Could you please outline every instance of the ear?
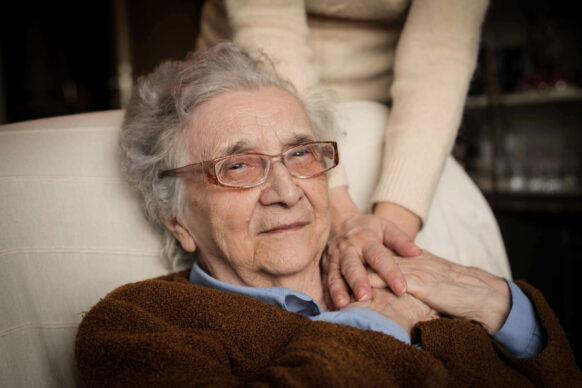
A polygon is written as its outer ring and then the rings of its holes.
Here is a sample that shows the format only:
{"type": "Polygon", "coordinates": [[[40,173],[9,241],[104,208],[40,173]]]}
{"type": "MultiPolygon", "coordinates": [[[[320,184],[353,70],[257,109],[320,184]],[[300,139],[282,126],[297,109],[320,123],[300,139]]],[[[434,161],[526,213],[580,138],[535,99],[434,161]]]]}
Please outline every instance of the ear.
{"type": "Polygon", "coordinates": [[[188,252],[194,252],[196,249],[196,244],[193,237],[188,228],[184,225],[177,219],[167,220],[169,219],[163,219],[164,225],[169,229],[174,236],[180,243],[183,249],[188,252]]]}

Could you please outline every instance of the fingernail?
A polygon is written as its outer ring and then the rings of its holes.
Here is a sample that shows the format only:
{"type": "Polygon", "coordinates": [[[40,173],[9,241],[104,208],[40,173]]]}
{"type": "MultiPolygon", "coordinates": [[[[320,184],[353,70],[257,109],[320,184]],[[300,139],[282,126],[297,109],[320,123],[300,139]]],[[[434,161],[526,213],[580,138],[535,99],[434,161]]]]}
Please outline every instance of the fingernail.
{"type": "Polygon", "coordinates": [[[367,293],[364,288],[358,288],[356,291],[356,297],[358,301],[362,300],[363,299],[367,296],[367,293]]]}
{"type": "Polygon", "coordinates": [[[341,296],[336,298],[336,305],[339,309],[347,304],[347,299],[343,296],[341,296]]]}
{"type": "Polygon", "coordinates": [[[392,287],[393,291],[398,295],[400,295],[404,293],[406,288],[406,285],[403,279],[399,278],[393,282],[392,287]]]}
{"type": "Polygon", "coordinates": [[[409,242],[408,244],[407,242],[408,248],[413,249],[417,252],[417,254],[423,253],[422,252],[422,250],[415,244],[411,242],[409,242]]]}

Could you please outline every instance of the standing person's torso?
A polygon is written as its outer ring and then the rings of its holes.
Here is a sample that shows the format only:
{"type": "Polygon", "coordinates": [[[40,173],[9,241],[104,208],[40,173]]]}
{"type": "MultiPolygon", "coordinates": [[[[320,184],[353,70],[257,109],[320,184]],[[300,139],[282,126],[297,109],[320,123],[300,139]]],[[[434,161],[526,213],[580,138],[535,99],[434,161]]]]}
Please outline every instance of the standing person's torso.
{"type": "MultiPolygon", "coordinates": [[[[306,44],[313,54],[312,64],[322,86],[334,89],[342,99],[367,99],[383,101],[389,100],[389,88],[393,78],[392,73],[395,49],[411,0],[371,0],[361,1],[339,0],[305,0],[305,7],[309,32],[306,44]]],[[[228,20],[224,0],[207,0],[202,12],[201,33],[198,42],[198,49],[203,49],[224,40],[232,40],[233,32],[228,20]]],[[[284,36],[280,36],[281,44],[285,45],[284,36]]]]}

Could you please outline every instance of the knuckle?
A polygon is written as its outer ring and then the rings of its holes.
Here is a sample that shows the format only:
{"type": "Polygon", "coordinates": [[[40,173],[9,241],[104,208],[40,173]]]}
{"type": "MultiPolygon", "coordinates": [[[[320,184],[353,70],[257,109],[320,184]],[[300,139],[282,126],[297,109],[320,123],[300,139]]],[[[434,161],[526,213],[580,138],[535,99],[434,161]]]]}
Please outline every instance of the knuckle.
{"type": "Polygon", "coordinates": [[[339,260],[339,254],[341,250],[338,245],[337,241],[333,242],[329,242],[325,257],[326,256],[328,261],[335,261],[339,260]]]}
{"type": "Polygon", "coordinates": [[[346,279],[349,283],[355,283],[360,275],[366,276],[365,269],[361,263],[357,261],[349,261],[346,265],[342,266],[341,271],[342,274],[346,279]]]}
{"type": "Polygon", "coordinates": [[[369,244],[365,250],[364,255],[367,263],[374,268],[377,269],[385,265],[391,265],[393,261],[392,256],[389,251],[389,250],[380,245],[374,244],[369,244]]]}
{"type": "Polygon", "coordinates": [[[375,269],[381,267],[385,260],[385,256],[380,253],[374,253],[367,257],[367,263],[375,269]]]}
{"type": "Polygon", "coordinates": [[[363,260],[362,255],[357,249],[351,248],[349,249],[348,249],[342,254],[338,263],[340,267],[350,266],[354,265],[354,266],[358,265],[363,266],[363,260]]]}
{"type": "Polygon", "coordinates": [[[343,278],[339,272],[333,272],[328,275],[327,280],[329,287],[335,287],[339,285],[341,286],[344,282],[343,278]]]}

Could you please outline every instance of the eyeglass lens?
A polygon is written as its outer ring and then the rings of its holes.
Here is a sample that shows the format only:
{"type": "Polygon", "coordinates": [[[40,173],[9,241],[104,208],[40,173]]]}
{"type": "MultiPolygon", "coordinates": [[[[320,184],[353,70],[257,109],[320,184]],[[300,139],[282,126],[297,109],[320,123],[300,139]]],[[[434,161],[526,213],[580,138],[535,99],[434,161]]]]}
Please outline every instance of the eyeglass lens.
{"type": "MultiPolygon", "coordinates": [[[[261,155],[233,155],[232,157],[224,159],[215,165],[215,170],[217,178],[221,183],[231,186],[248,186],[261,181],[268,172],[271,160],[271,156],[261,155]]],[[[308,144],[294,147],[286,151],[282,156],[284,164],[292,175],[299,178],[307,178],[317,174],[334,165],[334,149],[332,145],[328,144],[308,144]]]]}

